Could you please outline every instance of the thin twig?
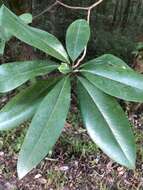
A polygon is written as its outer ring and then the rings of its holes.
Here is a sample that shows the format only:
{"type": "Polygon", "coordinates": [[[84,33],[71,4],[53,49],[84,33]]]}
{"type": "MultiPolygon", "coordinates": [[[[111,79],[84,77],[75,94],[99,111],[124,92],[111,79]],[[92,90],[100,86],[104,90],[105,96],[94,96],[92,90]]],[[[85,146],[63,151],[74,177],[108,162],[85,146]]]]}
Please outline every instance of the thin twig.
{"type": "Polygon", "coordinates": [[[88,10],[87,19],[87,21],[90,25],[90,19],[91,13],[91,9],[88,10]]]}
{"type": "Polygon", "coordinates": [[[43,11],[39,14],[34,17],[33,16],[33,20],[39,17],[49,11],[55,6],[59,4],[60,5],[66,8],[78,10],[85,10],[91,12],[91,8],[92,9],[102,2],[104,0],[98,0],[100,1],[96,2],[90,6],[86,7],[75,6],[71,6],[61,2],[62,1],[56,0],[52,5],[43,11]]]}
{"type": "Polygon", "coordinates": [[[96,2],[89,7],[89,9],[92,9],[97,6],[102,2],[104,1],[102,0],[100,0],[96,2]]]}
{"type": "MultiPolygon", "coordinates": [[[[86,7],[75,6],[71,6],[64,3],[58,0],[56,0],[55,3],[54,3],[49,7],[43,11],[38,15],[33,18],[34,19],[35,19],[40,16],[47,12],[48,11],[49,11],[55,6],[59,4],[60,5],[64,7],[69,9],[80,10],[86,10],[87,12],[87,22],[90,23],[90,18],[92,9],[99,5],[103,0],[99,0],[91,5],[86,7]]],[[[87,51],[87,45],[84,50],[83,54],[80,59],[79,59],[75,65],[73,65],[73,68],[77,68],[83,60],[85,58],[87,51]]]]}
{"type": "MultiPolygon", "coordinates": [[[[99,0],[99,1],[90,6],[89,6],[87,10],[88,10],[87,17],[87,21],[90,25],[90,18],[92,9],[101,3],[103,0],[99,0]]],[[[77,68],[84,59],[87,53],[87,45],[84,50],[83,54],[80,59],[79,58],[77,62],[74,66],[73,64],[73,69],[77,68]]]]}
{"type": "Polygon", "coordinates": [[[53,6],[54,7],[58,4],[56,0],[55,3],[54,3],[46,9],[39,14],[34,17],[33,16],[33,20],[34,20],[41,16],[47,12],[49,12],[52,8],[53,10],[53,6]]]}
{"type": "Polygon", "coordinates": [[[77,63],[75,65],[74,64],[72,68],[74,69],[78,67],[85,57],[87,52],[87,47],[85,47],[83,54],[80,59],[78,59],[77,63]]]}
{"type": "Polygon", "coordinates": [[[64,7],[71,9],[80,10],[87,10],[92,9],[102,2],[104,0],[100,0],[96,2],[90,6],[85,7],[75,6],[71,6],[61,2],[62,1],[56,0],[56,2],[64,7]]]}
{"type": "Polygon", "coordinates": [[[85,7],[71,6],[66,4],[61,2],[62,1],[56,0],[57,3],[66,8],[78,10],[88,10],[89,7],[85,7]]]}

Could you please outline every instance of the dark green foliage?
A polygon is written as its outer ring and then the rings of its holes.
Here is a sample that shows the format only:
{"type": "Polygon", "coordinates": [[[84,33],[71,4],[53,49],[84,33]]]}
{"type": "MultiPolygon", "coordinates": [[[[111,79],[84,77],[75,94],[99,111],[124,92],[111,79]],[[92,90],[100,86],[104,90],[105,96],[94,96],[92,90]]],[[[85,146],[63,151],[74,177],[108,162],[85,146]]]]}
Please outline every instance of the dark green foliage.
{"type": "MultiPolygon", "coordinates": [[[[5,43],[10,40],[12,36],[11,33],[12,32],[10,32],[6,29],[0,28],[0,55],[3,55],[5,48],[5,43]]],[[[32,21],[32,15],[28,13],[25,13],[19,16],[19,18],[26,24],[30,24],[32,21]]]]}
{"type": "Polygon", "coordinates": [[[118,161],[117,162],[129,167],[130,168],[134,168],[135,153],[136,155],[135,150],[134,139],[128,121],[123,112],[123,111],[119,105],[114,98],[105,94],[93,85],[87,80],[83,78],[80,77],[79,80],[78,89],[79,99],[83,120],[89,134],[95,143],[109,156],[114,160],[118,161]]]}
{"type": "Polygon", "coordinates": [[[80,19],[77,20],[68,27],[66,38],[66,45],[67,53],[59,40],[50,33],[31,27],[26,24],[17,16],[4,6],[0,7],[0,26],[3,30],[4,34],[7,32],[24,42],[39,49],[55,58],[55,61],[32,61],[20,63],[9,63],[0,67],[0,72],[1,76],[0,85],[1,92],[9,91],[16,88],[28,80],[46,73],[56,70],[61,77],[54,79],[49,76],[49,80],[37,82],[27,89],[21,92],[6,105],[0,112],[0,130],[10,129],[31,117],[33,117],[20,152],[19,156],[17,169],[19,178],[23,177],[35,167],[49,152],[52,149],[59,137],[65,124],[70,105],[71,97],[71,84],[73,81],[77,83],[77,95],[84,124],[91,138],[103,151],[115,161],[131,169],[135,169],[136,154],[136,150],[134,138],[131,127],[122,109],[113,96],[117,97],[124,100],[137,101],[143,102],[143,76],[134,71],[122,60],[110,54],[106,54],[90,61],[80,66],[76,61],[81,55],[88,42],[90,34],[90,27],[86,20],[80,19]],[[11,81],[7,80],[9,77],[11,81]]]}

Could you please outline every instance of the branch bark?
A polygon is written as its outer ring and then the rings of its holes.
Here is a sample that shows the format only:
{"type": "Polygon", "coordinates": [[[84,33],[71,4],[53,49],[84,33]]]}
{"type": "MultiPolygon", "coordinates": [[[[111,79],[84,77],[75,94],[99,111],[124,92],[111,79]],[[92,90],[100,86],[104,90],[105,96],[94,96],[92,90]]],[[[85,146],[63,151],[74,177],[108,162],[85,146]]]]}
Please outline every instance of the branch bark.
{"type": "Polygon", "coordinates": [[[91,10],[92,9],[101,3],[103,0],[99,0],[91,5],[86,7],[75,6],[71,6],[61,2],[62,1],[56,0],[56,2],[64,7],[71,9],[80,10],[87,10],[88,12],[89,8],[91,10]]]}
{"type": "Polygon", "coordinates": [[[41,16],[47,12],[48,12],[52,9],[58,4],[57,1],[54,3],[46,9],[39,14],[34,17],[33,16],[33,20],[34,20],[41,16]]]}

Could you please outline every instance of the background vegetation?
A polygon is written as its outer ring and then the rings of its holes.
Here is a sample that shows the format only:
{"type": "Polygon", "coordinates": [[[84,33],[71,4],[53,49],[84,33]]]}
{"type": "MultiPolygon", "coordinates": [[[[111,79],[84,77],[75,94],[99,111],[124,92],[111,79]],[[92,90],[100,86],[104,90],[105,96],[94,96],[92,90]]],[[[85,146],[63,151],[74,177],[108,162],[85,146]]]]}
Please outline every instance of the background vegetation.
{"type": "MultiPolygon", "coordinates": [[[[143,152],[142,148],[143,142],[143,124],[142,105],[128,104],[127,102],[122,105],[135,125],[135,132],[138,145],[138,152],[137,170],[133,172],[125,169],[116,164],[112,163],[105,155],[101,154],[99,150],[88,138],[86,132],[82,127],[78,115],[76,107],[74,103],[68,119],[68,123],[62,136],[56,146],[50,161],[45,160],[41,164],[29,177],[20,182],[17,183],[15,170],[16,164],[17,154],[23,141],[27,123],[23,125],[22,130],[17,130],[10,133],[0,134],[0,189],[35,189],[50,189],[58,190],[73,189],[78,189],[82,190],[86,189],[103,190],[122,189],[143,190],[143,152]],[[16,141],[16,135],[18,138],[16,141]]],[[[88,48],[88,58],[95,57],[105,53],[112,53],[120,57],[133,67],[136,61],[136,60],[132,53],[135,50],[136,42],[143,42],[143,0],[105,0],[101,5],[92,12],[91,20],[92,36],[88,48]]],[[[34,19],[33,25],[48,31],[54,34],[64,43],[65,33],[67,27],[74,19],[86,17],[86,12],[82,11],[69,10],[59,6],[56,6],[48,12],[34,19]]],[[[52,4],[55,0],[1,0],[1,3],[5,3],[12,10],[18,15],[27,12],[32,12],[33,15],[36,16],[52,4]]],[[[6,52],[5,56],[0,58],[1,62],[10,61],[19,59],[20,60],[27,59],[27,56],[34,57],[38,57],[42,55],[28,47],[23,45],[18,41],[12,39],[7,46],[6,52]]],[[[94,0],[64,0],[63,2],[72,5],[86,6],[94,2],[94,0]]],[[[8,101],[8,99],[17,92],[13,92],[13,94],[7,94],[1,97],[1,106],[8,101]]],[[[138,72],[142,72],[141,67],[138,72]]]]}
{"type": "MultiPolygon", "coordinates": [[[[143,14],[143,0],[109,0],[104,2],[98,7],[93,11],[91,18],[92,37],[88,52],[89,56],[97,56],[107,52],[113,53],[118,56],[130,61],[131,59],[131,53],[134,48],[135,42],[142,41],[143,39],[142,32],[143,26],[143,22],[142,18],[143,14]]],[[[44,29],[49,30],[57,36],[58,36],[62,39],[64,39],[65,32],[68,25],[74,20],[78,18],[86,18],[86,11],[81,11],[69,10],[62,7],[56,7],[49,12],[40,17],[36,19],[36,25],[44,29]]],[[[33,14],[36,15],[45,9],[45,5],[48,7],[53,1],[51,0],[47,2],[46,0],[41,1],[39,0],[33,0],[32,6],[33,14]]],[[[72,0],[74,1],[67,0],[62,1],[71,5],[80,5],[85,6],[89,5],[95,1],[93,0],[72,0]]]]}

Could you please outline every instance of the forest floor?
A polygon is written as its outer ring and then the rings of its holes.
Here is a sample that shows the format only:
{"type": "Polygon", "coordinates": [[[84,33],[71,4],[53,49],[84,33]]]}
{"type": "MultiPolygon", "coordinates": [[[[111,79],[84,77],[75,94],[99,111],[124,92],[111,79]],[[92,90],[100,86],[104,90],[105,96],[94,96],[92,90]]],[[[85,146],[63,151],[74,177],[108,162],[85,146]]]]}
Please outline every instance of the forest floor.
{"type": "MultiPolygon", "coordinates": [[[[143,142],[143,115],[141,112],[135,113],[130,114],[129,118],[134,125],[134,131],[136,138],[138,152],[138,156],[135,171],[129,170],[117,164],[112,161],[104,154],[100,151],[97,147],[89,138],[86,132],[81,123],[76,107],[69,114],[68,121],[62,134],[53,151],[53,152],[40,163],[39,166],[23,179],[19,181],[17,177],[16,168],[17,157],[27,129],[28,127],[28,122],[22,125],[18,128],[12,131],[8,132],[0,133],[0,190],[130,190],[143,190],[143,148],[142,150],[143,142]]],[[[1,98],[2,105],[7,99],[7,95],[1,98]]]]}

